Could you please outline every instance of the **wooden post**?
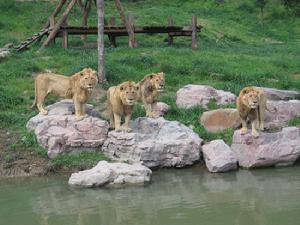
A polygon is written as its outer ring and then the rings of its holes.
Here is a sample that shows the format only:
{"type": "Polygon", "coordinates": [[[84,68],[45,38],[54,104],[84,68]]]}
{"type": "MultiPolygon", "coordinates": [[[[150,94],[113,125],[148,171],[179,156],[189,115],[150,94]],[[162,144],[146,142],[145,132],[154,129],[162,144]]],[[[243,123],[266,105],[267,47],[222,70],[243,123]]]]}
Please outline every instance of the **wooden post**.
{"type": "Polygon", "coordinates": [[[132,33],[129,37],[129,46],[133,48],[136,47],[137,47],[137,42],[135,38],[134,29],[134,18],[132,14],[128,14],[128,24],[131,28],[132,33]]]}
{"type": "MultiPolygon", "coordinates": [[[[113,47],[117,47],[116,40],[116,36],[114,35],[110,35],[112,34],[108,35],[110,43],[111,46],[113,47]]],[[[115,17],[111,17],[110,20],[109,26],[112,27],[113,27],[117,24],[116,23],[115,17]]]]}
{"type": "MultiPolygon", "coordinates": [[[[49,23],[51,29],[52,27],[52,30],[55,24],[55,20],[54,16],[50,16],[49,19],[49,23]]],[[[53,40],[49,43],[55,44],[55,38],[53,38],[53,40]]]]}
{"type": "Polygon", "coordinates": [[[64,5],[65,4],[67,0],[61,0],[57,7],[55,9],[51,16],[49,18],[44,27],[44,29],[49,27],[50,23],[50,19],[51,17],[55,18],[61,10],[64,5]]]}
{"type": "MultiPolygon", "coordinates": [[[[66,49],[67,47],[68,49],[68,33],[67,31],[63,31],[62,34],[62,47],[66,49]]],[[[62,25],[65,26],[69,25],[68,24],[67,17],[66,19],[63,23],[62,25]]]]}
{"type": "MultiPolygon", "coordinates": [[[[173,37],[170,32],[169,34],[168,32],[168,45],[172,45],[173,43],[173,37]]],[[[173,18],[172,17],[168,17],[168,26],[173,26],[174,25],[173,18]]]]}
{"type": "Polygon", "coordinates": [[[197,16],[193,15],[192,20],[192,49],[197,49],[198,45],[197,47],[197,16]]]}
{"type": "Polygon", "coordinates": [[[106,81],[104,66],[104,3],[103,1],[105,0],[97,0],[97,6],[98,24],[98,40],[97,44],[98,50],[98,77],[99,83],[105,83],[106,81]]]}
{"type": "Polygon", "coordinates": [[[43,44],[41,48],[42,49],[46,47],[48,47],[49,43],[54,39],[60,28],[61,24],[65,21],[68,16],[70,12],[74,6],[77,0],[72,0],[67,7],[67,8],[60,19],[55,25],[50,33],[48,37],[43,44]]]}
{"type": "Polygon", "coordinates": [[[133,27],[131,27],[126,18],[125,14],[124,9],[120,1],[121,0],[115,0],[115,4],[117,9],[118,9],[121,19],[123,23],[126,28],[128,35],[129,39],[128,42],[130,47],[132,48],[136,47],[136,43],[135,41],[133,27]]]}
{"type": "MultiPolygon", "coordinates": [[[[80,7],[83,18],[82,25],[83,27],[87,27],[88,21],[88,17],[91,9],[92,3],[93,0],[86,0],[86,4],[84,5],[82,1],[83,0],[78,0],[78,3],[80,7]]],[[[81,35],[81,39],[85,41],[87,39],[87,35],[81,35]]]]}

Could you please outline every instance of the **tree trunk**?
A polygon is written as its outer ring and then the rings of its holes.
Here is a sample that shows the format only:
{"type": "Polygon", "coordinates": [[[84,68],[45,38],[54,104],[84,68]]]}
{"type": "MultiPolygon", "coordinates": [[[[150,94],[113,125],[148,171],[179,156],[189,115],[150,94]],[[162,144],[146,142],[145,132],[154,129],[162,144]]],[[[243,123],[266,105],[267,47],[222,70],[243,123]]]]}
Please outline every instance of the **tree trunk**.
{"type": "MultiPolygon", "coordinates": [[[[61,0],[57,7],[55,9],[51,16],[49,18],[53,17],[54,18],[57,16],[66,2],[66,0],[61,0]]],[[[44,29],[49,27],[50,23],[50,19],[48,19],[48,20],[44,26],[44,29]]]]}
{"type": "Polygon", "coordinates": [[[106,82],[105,72],[104,67],[104,5],[103,1],[105,0],[97,0],[97,6],[98,24],[98,66],[98,77],[99,83],[103,83],[106,82]]]}

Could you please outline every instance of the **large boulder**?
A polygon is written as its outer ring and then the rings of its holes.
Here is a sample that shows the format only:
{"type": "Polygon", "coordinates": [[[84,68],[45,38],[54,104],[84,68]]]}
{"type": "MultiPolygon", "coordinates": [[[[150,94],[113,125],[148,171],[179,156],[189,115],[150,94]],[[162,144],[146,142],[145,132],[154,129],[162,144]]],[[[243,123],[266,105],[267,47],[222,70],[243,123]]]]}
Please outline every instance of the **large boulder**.
{"type": "Polygon", "coordinates": [[[218,90],[210,86],[204,85],[187,85],[177,91],[176,96],[176,103],[179,108],[189,108],[197,106],[200,106],[204,108],[207,108],[209,102],[213,100],[216,101],[217,106],[218,105],[224,105],[232,103],[235,103],[236,99],[236,97],[233,93],[224,91],[222,90],[218,90]]]}
{"type": "Polygon", "coordinates": [[[231,148],[237,155],[240,166],[246,168],[262,167],[271,166],[286,166],[294,164],[294,163],[300,155],[300,133],[299,128],[295,127],[287,127],[282,129],[282,131],[274,133],[261,133],[259,138],[255,138],[249,133],[245,135],[241,135],[239,131],[235,131],[233,138],[233,142],[231,148]]]}
{"type": "Polygon", "coordinates": [[[148,118],[138,118],[132,122],[131,127],[134,131],[132,133],[118,132],[112,131],[108,133],[108,138],[103,145],[102,150],[107,157],[113,160],[132,162],[137,162],[142,161],[145,166],[150,167],[183,167],[187,165],[191,165],[200,158],[200,154],[202,139],[188,127],[176,121],[167,121],[161,117],[156,119],[148,118]]]}
{"type": "Polygon", "coordinates": [[[202,151],[205,162],[207,167],[210,172],[224,172],[237,169],[237,159],[236,155],[230,148],[223,140],[214,140],[202,146],[202,151]]]}
{"type": "Polygon", "coordinates": [[[237,109],[231,109],[227,108],[229,109],[218,109],[204,112],[201,116],[200,118],[200,122],[203,127],[208,131],[213,133],[220,132],[221,132],[227,129],[232,128],[234,129],[239,127],[241,124],[241,119],[240,117],[237,109]]]}
{"type": "Polygon", "coordinates": [[[262,89],[266,94],[268,100],[287,100],[296,99],[300,99],[300,93],[299,91],[281,90],[272,88],[260,87],[256,87],[262,89]]]}
{"type": "Polygon", "coordinates": [[[140,164],[135,164],[131,165],[124,163],[109,163],[106,161],[100,161],[96,166],[91,169],[78,172],[79,173],[73,173],[69,179],[68,183],[72,186],[87,187],[98,187],[107,185],[111,186],[118,185],[116,186],[127,184],[142,184],[150,181],[151,179],[152,171],[148,168],[140,164]]]}
{"type": "Polygon", "coordinates": [[[38,143],[47,150],[49,158],[53,158],[61,154],[72,153],[77,153],[83,151],[95,151],[99,150],[101,146],[107,138],[108,130],[109,127],[107,122],[91,115],[98,115],[93,109],[93,106],[87,104],[87,110],[88,116],[80,121],[76,121],[74,113],[74,106],[71,100],[64,100],[47,107],[48,111],[48,115],[36,115],[29,120],[26,126],[29,131],[33,131],[36,135],[38,143]]]}
{"type": "Polygon", "coordinates": [[[266,112],[265,125],[266,129],[273,129],[280,128],[284,127],[288,125],[288,121],[294,118],[300,118],[300,100],[291,100],[289,101],[268,101],[267,104],[269,111],[266,112]]]}

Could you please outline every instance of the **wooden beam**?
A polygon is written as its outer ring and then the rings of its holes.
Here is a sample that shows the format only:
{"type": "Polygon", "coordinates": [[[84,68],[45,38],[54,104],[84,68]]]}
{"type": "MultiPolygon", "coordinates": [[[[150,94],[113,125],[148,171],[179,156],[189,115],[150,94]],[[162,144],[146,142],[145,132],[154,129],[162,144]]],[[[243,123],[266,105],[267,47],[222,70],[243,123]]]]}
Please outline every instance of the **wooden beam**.
{"type": "Polygon", "coordinates": [[[130,47],[132,48],[136,47],[136,43],[135,41],[133,28],[128,22],[125,15],[124,9],[120,1],[121,0],[115,0],[115,4],[117,9],[118,9],[121,19],[124,25],[125,26],[128,33],[129,40],[128,41],[130,47]]]}
{"type": "Polygon", "coordinates": [[[49,27],[50,23],[50,19],[51,17],[55,18],[59,13],[66,2],[68,0],[60,0],[59,4],[57,6],[54,11],[49,18],[44,26],[44,29],[49,27]]]}
{"type": "MultiPolygon", "coordinates": [[[[168,36],[168,45],[172,45],[173,43],[173,37],[169,31],[168,36]]],[[[168,26],[173,26],[174,24],[173,19],[174,18],[170,17],[168,19],[168,26]]]]}
{"type": "MultiPolygon", "coordinates": [[[[49,19],[49,26],[52,30],[55,24],[55,20],[54,16],[50,16],[49,19]]],[[[55,44],[55,38],[53,38],[53,40],[49,43],[55,44]]]]}
{"type": "Polygon", "coordinates": [[[193,15],[192,20],[192,49],[197,49],[198,45],[197,47],[197,16],[193,15]]]}
{"type": "MultiPolygon", "coordinates": [[[[88,18],[91,8],[92,4],[92,0],[86,0],[85,4],[83,4],[82,0],[78,0],[78,3],[80,7],[81,11],[83,17],[82,26],[87,27],[88,22],[88,18]]],[[[81,35],[81,39],[85,41],[86,41],[87,37],[87,35],[81,35]]]]}
{"type": "Polygon", "coordinates": [[[129,46],[133,48],[136,47],[137,47],[137,40],[135,39],[135,35],[134,31],[135,29],[134,22],[134,18],[132,14],[128,14],[128,23],[131,28],[132,32],[132,33],[129,37],[129,46]]]}
{"type": "MultiPolygon", "coordinates": [[[[113,47],[117,47],[116,40],[116,36],[112,34],[108,34],[109,39],[110,43],[111,46],[113,47]]],[[[116,23],[116,21],[115,17],[111,17],[110,20],[109,26],[114,27],[115,27],[116,23]]]]}
{"type": "Polygon", "coordinates": [[[105,0],[97,0],[97,6],[98,24],[98,40],[97,44],[98,50],[98,79],[99,83],[105,83],[106,81],[105,70],[104,65],[105,67],[104,60],[104,3],[103,1],[105,0]]]}
{"type": "Polygon", "coordinates": [[[70,12],[73,8],[77,0],[72,0],[67,7],[61,18],[59,20],[55,25],[50,33],[48,37],[43,44],[41,48],[42,49],[46,47],[48,47],[49,43],[54,39],[61,26],[61,24],[65,21],[68,16],[70,12]]]}
{"type": "MultiPolygon", "coordinates": [[[[66,49],[67,47],[68,49],[68,31],[64,30],[62,33],[62,47],[66,49]]],[[[63,22],[63,24],[61,25],[66,26],[68,25],[68,21],[67,20],[69,19],[65,18],[67,19],[63,22]]]]}

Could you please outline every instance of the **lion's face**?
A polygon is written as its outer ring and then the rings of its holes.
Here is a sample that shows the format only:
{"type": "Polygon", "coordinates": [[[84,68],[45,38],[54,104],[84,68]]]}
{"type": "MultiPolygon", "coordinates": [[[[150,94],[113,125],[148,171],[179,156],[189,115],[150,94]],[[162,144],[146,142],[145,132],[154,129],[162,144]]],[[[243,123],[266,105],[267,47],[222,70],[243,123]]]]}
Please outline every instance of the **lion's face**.
{"type": "Polygon", "coordinates": [[[134,105],[138,98],[138,95],[139,87],[135,82],[131,81],[126,81],[128,82],[124,82],[120,87],[120,96],[121,100],[124,105],[134,105]]]}
{"type": "Polygon", "coordinates": [[[244,95],[243,98],[244,102],[249,106],[247,107],[254,109],[258,107],[259,101],[259,96],[257,91],[253,90],[254,91],[251,91],[244,95]]]}
{"type": "Polygon", "coordinates": [[[95,71],[90,68],[86,68],[79,72],[80,74],[80,84],[81,88],[85,89],[89,91],[92,91],[98,82],[97,76],[95,71]]]}
{"type": "Polygon", "coordinates": [[[161,73],[155,73],[150,76],[150,80],[151,86],[157,90],[159,92],[163,92],[165,84],[165,76],[163,72],[159,72],[161,73]]]}

